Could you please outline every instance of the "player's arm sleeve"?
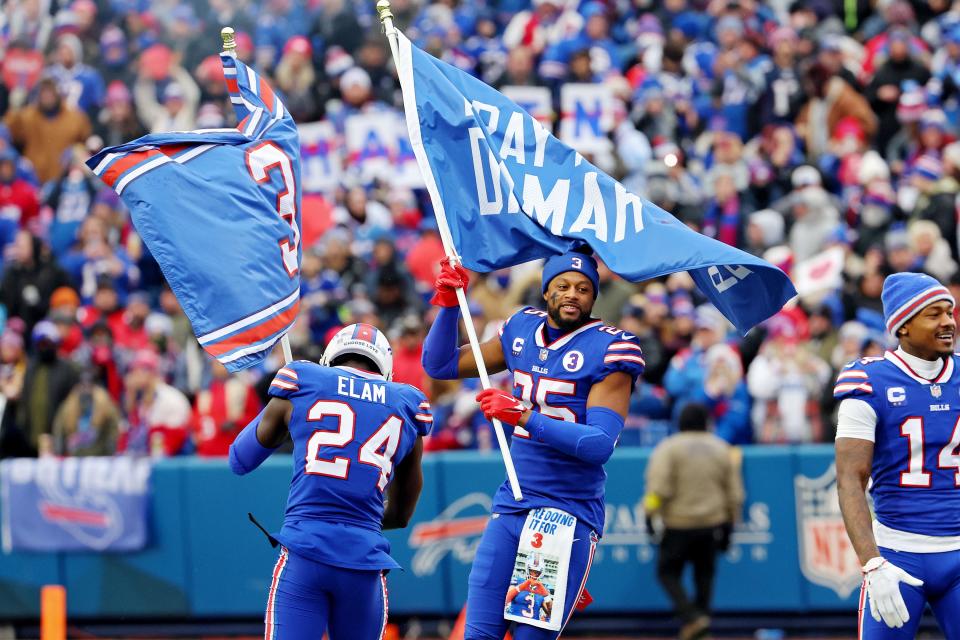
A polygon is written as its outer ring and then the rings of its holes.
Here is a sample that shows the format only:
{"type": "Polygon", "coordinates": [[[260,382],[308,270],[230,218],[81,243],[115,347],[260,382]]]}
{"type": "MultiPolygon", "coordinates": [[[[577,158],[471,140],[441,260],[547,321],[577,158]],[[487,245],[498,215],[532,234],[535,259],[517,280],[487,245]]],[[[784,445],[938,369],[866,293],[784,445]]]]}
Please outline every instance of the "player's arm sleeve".
{"type": "Polygon", "coordinates": [[[868,372],[858,360],[844,367],[838,375],[834,388],[834,398],[840,402],[836,438],[847,437],[875,441],[875,431],[877,416],[873,403],[874,399],[874,391],[868,372]]]}
{"type": "Polygon", "coordinates": [[[532,412],[524,427],[536,441],[547,444],[561,452],[589,463],[603,465],[612,454],[618,438],[624,426],[624,418],[614,411],[605,407],[589,407],[586,413],[586,424],[569,422],[548,417],[536,411],[532,412]]]}
{"type": "Polygon", "coordinates": [[[422,356],[422,363],[424,370],[431,378],[439,380],[452,380],[458,378],[459,364],[458,327],[460,313],[458,307],[441,307],[437,316],[429,330],[424,341],[422,356]]]}
{"type": "Polygon", "coordinates": [[[865,400],[854,398],[846,398],[840,402],[836,434],[836,438],[850,438],[861,439],[875,442],[875,432],[877,421],[877,415],[873,407],[865,400]]]}
{"type": "Polygon", "coordinates": [[[413,425],[416,431],[419,436],[426,436],[430,434],[434,424],[434,420],[430,404],[425,396],[418,389],[412,398],[413,408],[412,412],[414,417],[413,421],[413,425]]]}
{"type": "Polygon", "coordinates": [[[619,338],[607,346],[604,356],[603,366],[598,377],[598,381],[604,379],[612,373],[617,372],[622,372],[627,374],[635,384],[644,371],[645,363],[639,342],[636,338],[626,339],[619,338]]]}
{"type": "Polygon", "coordinates": [[[265,408],[239,433],[230,447],[229,454],[229,467],[237,475],[245,475],[260,466],[276,449],[279,444],[273,447],[264,446],[258,437],[258,430],[266,430],[274,431],[280,428],[280,424],[272,424],[278,421],[283,421],[283,427],[286,428],[286,418],[288,401],[271,400],[265,408]]]}
{"type": "Polygon", "coordinates": [[[270,385],[268,392],[270,396],[286,399],[290,398],[300,390],[299,374],[296,363],[289,363],[278,371],[270,385]]]}

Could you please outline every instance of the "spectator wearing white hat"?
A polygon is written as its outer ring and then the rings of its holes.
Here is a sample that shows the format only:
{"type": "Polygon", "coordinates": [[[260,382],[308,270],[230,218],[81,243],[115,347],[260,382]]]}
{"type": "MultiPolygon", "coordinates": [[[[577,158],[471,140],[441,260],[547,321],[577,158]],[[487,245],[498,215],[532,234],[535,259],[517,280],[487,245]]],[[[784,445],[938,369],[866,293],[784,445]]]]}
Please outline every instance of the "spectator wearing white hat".
{"type": "Polygon", "coordinates": [[[927,220],[915,220],[908,225],[907,231],[909,239],[910,247],[920,263],[922,271],[933,276],[942,282],[948,282],[957,272],[958,266],[951,256],[951,248],[947,242],[942,236],[939,228],[934,222],[927,220]]]}
{"type": "Polygon", "coordinates": [[[757,441],[769,443],[792,443],[813,442],[819,440],[822,424],[819,403],[820,395],[832,372],[830,366],[811,351],[795,323],[784,315],[777,315],[768,322],[768,338],[747,371],[747,387],[753,399],[752,420],[757,441]]]}
{"type": "Polygon", "coordinates": [[[575,10],[577,3],[566,0],[533,0],[532,10],[518,12],[509,22],[502,37],[505,45],[509,50],[520,46],[529,47],[538,56],[550,45],[554,45],[579,33],[584,23],[583,17],[575,10]]]}

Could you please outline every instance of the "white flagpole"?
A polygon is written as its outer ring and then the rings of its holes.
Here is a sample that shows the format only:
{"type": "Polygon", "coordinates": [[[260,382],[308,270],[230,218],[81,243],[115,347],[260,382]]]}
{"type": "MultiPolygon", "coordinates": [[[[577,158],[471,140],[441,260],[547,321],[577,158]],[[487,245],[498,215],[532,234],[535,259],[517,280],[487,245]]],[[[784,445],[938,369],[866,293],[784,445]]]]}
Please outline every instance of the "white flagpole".
{"type": "MultiPolygon", "coordinates": [[[[230,27],[225,27],[221,29],[221,36],[223,44],[223,51],[231,56],[236,57],[236,42],[234,29],[230,27]]],[[[281,337],[280,341],[285,362],[285,364],[289,364],[293,361],[292,352],[288,335],[286,333],[281,337]]]]}
{"type": "MultiPolygon", "coordinates": [[[[468,303],[463,288],[457,288],[456,292],[471,348],[477,367],[483,389],[487,389],[491,386],[468,303]]],[[[520,486],[501,422],[495,418],[492,422],[514,498],[518,501],[523,500],[520,486]]],[[[388,39],[395,64],[399,67],[399,55],[396,29],[393,24],[393,17],[389,0],[378,0],[376,8],[388,39]]],[[[438,228],[446,255],[452,264],[459,263],[460,259],[455,250],[443,207],[435,207],[438,228]]]]}

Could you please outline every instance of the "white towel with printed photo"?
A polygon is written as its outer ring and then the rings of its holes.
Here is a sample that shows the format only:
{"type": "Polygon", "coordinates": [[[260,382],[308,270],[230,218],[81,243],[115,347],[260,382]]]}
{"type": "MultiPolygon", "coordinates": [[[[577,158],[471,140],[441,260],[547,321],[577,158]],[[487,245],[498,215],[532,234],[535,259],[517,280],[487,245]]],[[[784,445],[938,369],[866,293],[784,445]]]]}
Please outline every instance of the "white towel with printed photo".
{"type": "Polygon", "coordinates": [[[577,519],[567,512],[552,508],[538,508],[529,512],[520,536],[513,574],[505,602],[504,619],[556,631],[560,630],[565,619],[564,602],[572,548],[577,519]]]}

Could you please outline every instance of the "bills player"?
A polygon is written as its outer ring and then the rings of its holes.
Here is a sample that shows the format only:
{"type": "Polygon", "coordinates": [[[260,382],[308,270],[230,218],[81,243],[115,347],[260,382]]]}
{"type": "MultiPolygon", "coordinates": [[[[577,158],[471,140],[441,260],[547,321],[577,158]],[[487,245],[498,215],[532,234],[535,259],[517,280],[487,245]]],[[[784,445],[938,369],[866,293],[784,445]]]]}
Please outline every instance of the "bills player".
{"type": "Polygon", "coordinates": [[[381,530],[406,526],[414,511],[423,483],[421,468],[422,437],[428,433],[433,420],[424,394],[412,386],[391,382],[393,354],[385,335],[369,324],[353,324],[339,331],[327,347],[319,364],[296,360],[279,370],[270,387],[271,400],[261,414],[238,435],[230,450],[230,467],[237,474],[246,474],[261,464],[290,434],[294,444],[294,469],[283,526],[274,537],[283,546],[270,585],[265,621],[265,640],[320,638],[327,629],[330,640],[381,639],[387,620],[386,572],[400,566],[389,556],[389,545],[381,530]]]}
{"type": "MultiPolygon", "coordinates": [[[[480,345],[489,372],[508,370],[513,374],[513,394],[490,388],[476,396],[486,417],[514,426],[511,450],[524,499],[516,503],[506,481],[494,497],[492,517],[482,537],[469,578],[465,640],[501,639],[505,633],[504,600],[510,586],[522,527],[531,508],[548,507],[563,510],[577,518],[564,595],[563,612],[567,620],[585,585],[595,547],[604,524],[605,461],[610,457],[623,426],[633,386],[644,366],[637,338],[590,316],[600,286],[596,262],[591,256],[573,252],[550,258],[544,265],[541,285],[547,312],[528,307],[516,312],[502,327],[500,335],[480,345]]],[[[432,303],[442,307],[426,338],[423,356],[424,369],[436,380],[477,377],[476,362],[468,345],[459,349],[457,331],[459,316],[455,288],[468,286],[468,276],[463,267],[442,263],[432,303]]],[[[518,640],[558,638],[559,632],[519,624],[514,636],[518,640]]]]}
{"type": "Polygon", "coordinates": [[[528,579],[521,583],[516,577],[518,584],[512,584],[508,591],[505,604],[511,614],[539,619],[549,614],[546,600],[550,595],[549,591],[540,580],[544,570],[543,560],[539,554],[531,554],[524,563],[528,579]]]}
{"type": "Polygon", "coordinates": [[[931,276],[917,273],[897,273],[887,277],[881,294],[886,327],[899,341],[899,347],[880,358],[862,358],[846,366],[839,375],[833,394],[840,400],[836,445],[836,460],[839,500],[848,535],[862,565],[864,579],[860,601],[860,639],[914,639],[925,605],[929,602],[947,640],[960,640],[960,374],[954,348],[956,325],[953,314],[955,302],[949,291],[931,276]],[[876,518],[872,521],[865,495],[869,480],[876,518]]]}

